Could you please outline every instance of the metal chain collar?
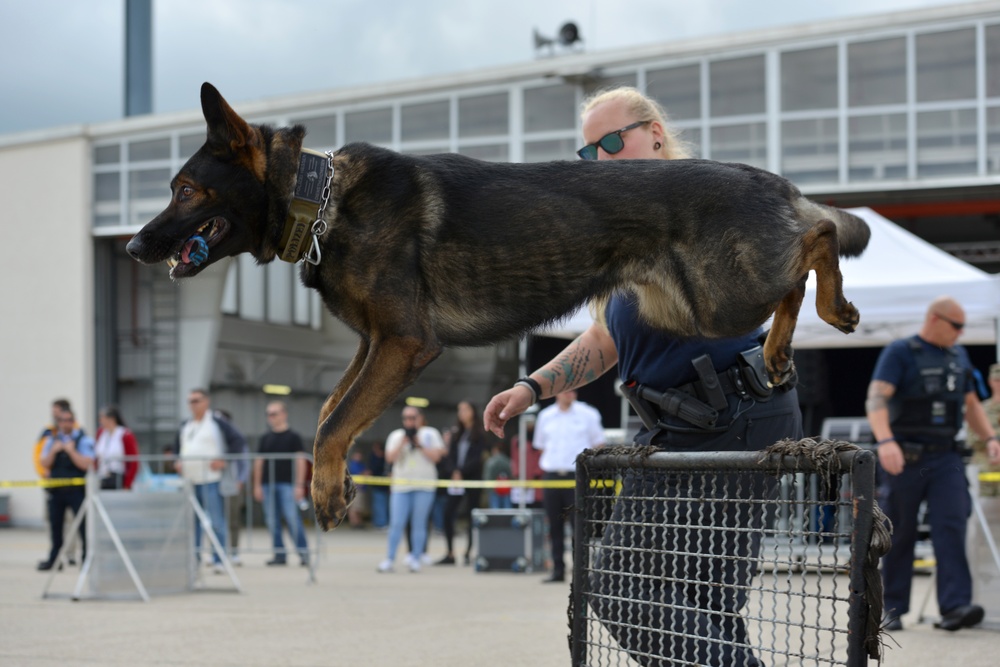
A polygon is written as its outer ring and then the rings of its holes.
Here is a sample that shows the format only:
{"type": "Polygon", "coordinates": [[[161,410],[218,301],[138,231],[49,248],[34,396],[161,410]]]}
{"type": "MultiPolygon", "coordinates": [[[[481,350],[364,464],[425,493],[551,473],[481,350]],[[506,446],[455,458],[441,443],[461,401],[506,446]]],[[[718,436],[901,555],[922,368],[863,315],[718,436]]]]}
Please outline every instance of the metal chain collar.
{"type": "Polygon", "coordinates": [[[334,174],[333,150],[327,150],[326,154],[328,158],[328,168],[326,182],[322,192],[322,196],[316,219],[311,226],[312,244],[303,259],[313,265],[318,265],[322,258],[319,241],[320,237],[327,231],[328,225],[324,218],[325,214],[332,192],[332,181],[334,174]]]}

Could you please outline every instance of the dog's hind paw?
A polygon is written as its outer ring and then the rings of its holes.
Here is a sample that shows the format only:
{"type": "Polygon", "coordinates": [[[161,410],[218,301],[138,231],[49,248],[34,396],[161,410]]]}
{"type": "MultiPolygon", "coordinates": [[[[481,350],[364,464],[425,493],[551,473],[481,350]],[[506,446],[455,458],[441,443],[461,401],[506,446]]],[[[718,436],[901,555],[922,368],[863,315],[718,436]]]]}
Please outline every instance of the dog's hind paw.
{"type": "Polygon", "coordinates": [[[765,362],[771,386],[776,387],[781,385],[788,381],[795,373],[795,368],[794,363],[791,359],[786,357],[779,362],[775,359],[769,359],[765,362]]]}
{"type": "Polygon", "coordinates": [[[354,501],[357,491],[356,486],[349,474],[346,473],[342,482],[331,484],[324,484],[318,477],[314,477],[312,487],[312,494],[317,521],[324,531],[329,531],[338,526],[346,516],[349,505],[354,501]]]}

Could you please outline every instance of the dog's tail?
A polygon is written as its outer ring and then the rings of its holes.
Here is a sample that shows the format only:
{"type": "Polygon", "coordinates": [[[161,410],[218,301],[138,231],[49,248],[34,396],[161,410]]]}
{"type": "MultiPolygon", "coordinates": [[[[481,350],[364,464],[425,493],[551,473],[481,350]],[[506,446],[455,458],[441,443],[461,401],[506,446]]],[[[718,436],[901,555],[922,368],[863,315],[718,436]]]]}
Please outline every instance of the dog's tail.
{"type": "Polygon", "coordinates": [[[858,257],[865,249],[870,239],[870,229],[866,222],[861,218],[841,209],[824,205],[802,198],[798,207],[801,213],[806,220],[813,224],[825,219],[831,220],[835,223],[839,247],[839,254],[843,257],[858,257]]]}

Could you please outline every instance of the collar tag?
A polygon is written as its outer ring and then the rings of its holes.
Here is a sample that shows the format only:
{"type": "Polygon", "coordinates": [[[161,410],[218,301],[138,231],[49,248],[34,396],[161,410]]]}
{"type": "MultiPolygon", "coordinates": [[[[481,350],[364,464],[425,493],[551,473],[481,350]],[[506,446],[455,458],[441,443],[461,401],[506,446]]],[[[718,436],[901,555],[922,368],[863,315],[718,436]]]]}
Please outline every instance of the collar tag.
{"type": "Polygon", "coordinates": [[[294,195],[294,199],[301,199],[318,205],[322,200],[323,188],[326,182],[326,177],[328,166],[328,159],[325,154],[303,149],[300,154],[300,158],[294,195]]]}
{"type": "Polygon", "coordinates": [[[323,203],[324,188],[328,181],[329,158],[326,154],[306,149],[301,149],[294,193],[285,227],[279,247],[279,258],[283,261],[294,263],[298,262],[305,252],[310,229],[316,217],[316,207],[323,203]]]}

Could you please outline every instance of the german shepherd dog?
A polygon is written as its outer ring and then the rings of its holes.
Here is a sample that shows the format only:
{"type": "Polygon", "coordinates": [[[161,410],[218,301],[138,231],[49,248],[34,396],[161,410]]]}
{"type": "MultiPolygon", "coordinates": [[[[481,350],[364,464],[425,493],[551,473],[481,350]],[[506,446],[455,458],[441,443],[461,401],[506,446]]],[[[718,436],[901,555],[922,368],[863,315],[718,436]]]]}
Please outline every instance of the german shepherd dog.
{"type": "Polygon", "coordinates": [[[702,160],[566,161],[530,164],[487,163],[459,155],[408,156],[364,143],[352,143],[327,156],[302,149],[305,128],[247,124],[212,86],[205,82],[200,93],[208,139],[172,180],[170,205],[127,243],[130,256],[149,265],[173,258],[172,278],[192,277],[214,261],[248,251],[262,265],[277,257],[297,261],[301,248],[288,255],[289,245],[315,243],[314,254],[301,264],[302,283],[318,291],[328,309],[361,336],[357,353],[322,408],[316,440],[312,493],[319,521],[326,530],[340,523],[355,492],[344,462],[349,446],[447,346],[482,346],[518,336],[558,319],[593,298],[606,298],[617,290],[633,290],[639,297],[642,315],[653,325],[680,336],[725,337],[749,333],[775,314],[763,351],[771,381],[778,385],[792,373],[791,339],[810,270],[818,275],[817,311],[825,321],[848,334],[859,324],[858,311],[844,298],[838,256],[857,256],[866,247],[870,231],[862,220],[845,212],[808,201],[789,181],[755,167],[702,160]],[[333,171],[322,226],[312,237],[290,227],[303,179],[317,180],[317,168],[299,169],[309,154],[333,171]]]}

